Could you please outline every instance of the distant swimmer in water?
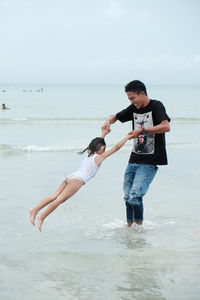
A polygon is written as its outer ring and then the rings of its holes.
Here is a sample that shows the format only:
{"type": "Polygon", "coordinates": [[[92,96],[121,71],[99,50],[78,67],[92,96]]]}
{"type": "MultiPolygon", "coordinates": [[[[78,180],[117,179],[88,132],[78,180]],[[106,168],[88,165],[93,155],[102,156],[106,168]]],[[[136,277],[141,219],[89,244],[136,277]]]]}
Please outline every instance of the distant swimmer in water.
{"type": "Polygon", "coordinates": [[[38,226],[39,231],[41,231],[43,222],[47,216],[55,210],[58,206],[71,197],[88,181],[95,176],[101,164],[106,158],[114,153],[120,149],[128,140],[133,138],[132,133],[127,135],[111,149],[105,152],[106,144],[104,138],[108,132],[106,129],[102,131],[101,136],[96,138],[91,141],[87,148],[79,153],[83,154],[86,150],[88,154],[84,159],[79,169],[71,174],[65,179],[54,193],[49,196],[45,198],[37,205],[29,210],[30,218],[30,222],[35,226],[35,220],[36,216],[41,209],[48,205],[49,205],[46,210],[37,216],[38,226]]]}
{"type": "Polygon", "coordinates": [[[7,107],[6,106],[3,102],[1,109],[6,110],[7,109],[11,109],[7,107]]]}

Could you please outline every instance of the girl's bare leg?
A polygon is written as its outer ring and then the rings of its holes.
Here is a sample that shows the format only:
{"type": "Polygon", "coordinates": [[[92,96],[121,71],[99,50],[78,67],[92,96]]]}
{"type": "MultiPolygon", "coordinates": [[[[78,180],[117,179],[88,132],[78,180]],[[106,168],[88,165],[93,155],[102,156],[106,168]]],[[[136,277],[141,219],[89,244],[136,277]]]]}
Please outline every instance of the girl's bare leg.
{"type": "Polygon", "coordinates": [[[84,182],[78,179],[71,179],[65,188],[62,192],[48,207],[42,214],[38,215],[38,227],[39,231],[41,231],[43,222],[46,217],[51,213],[62,203],[68,199],[76,193],[84,183],[84,182]]]}
{"type": "Polygon", "coordinates": [[[51,195],[43,199],[36,207],[32,208],[29,211],[30,221],[34,226],[35,224],[35,218],[39,210],[41,209],[56,199],[62,192],[66,187],[67,185],[68,184],[64,181],[63,181],[55,192],[51,195]]]}

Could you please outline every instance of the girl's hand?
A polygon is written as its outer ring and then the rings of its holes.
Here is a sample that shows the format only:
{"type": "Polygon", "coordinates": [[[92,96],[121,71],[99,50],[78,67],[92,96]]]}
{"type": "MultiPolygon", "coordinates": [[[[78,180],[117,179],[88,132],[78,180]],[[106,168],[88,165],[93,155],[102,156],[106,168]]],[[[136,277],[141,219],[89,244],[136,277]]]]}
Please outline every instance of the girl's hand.
{"type": "Polygon", "coordinates": [[[110,131],[108,129],[102,129],[101,136],[103,139],[110,131]]]}
{"type": "Polygon", "coordinates": [[[128,133],[129,139],[133,139],[136,138],[141,134],[142,130],[143,129],[136,129],[138,130],[134,130],[128,133]]]}
{"type": "Polygon", "coordinates": [[[107,133],[106,134],[110,132],[111,131],[110,127],[110,123],[111,122],[107,121],[103,124],[102,128],[102,132],[106,131],[107,133]]]}

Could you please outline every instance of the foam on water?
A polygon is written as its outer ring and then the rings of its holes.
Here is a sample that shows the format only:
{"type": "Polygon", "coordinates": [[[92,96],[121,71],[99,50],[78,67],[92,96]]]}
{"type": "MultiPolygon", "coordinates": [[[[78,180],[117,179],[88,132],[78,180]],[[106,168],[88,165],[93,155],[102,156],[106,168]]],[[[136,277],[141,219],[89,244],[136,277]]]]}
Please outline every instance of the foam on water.
{"type": "Polygon", "coordinates": [[[0,118],[0,124],[10,124],[8,123],[15,124],[26,123],[27,125],[32,123],[36,124],[45,123],[50,123],[57,124],[55,123],[72,124],[97,124],[101,123],[100,124],[106,119],[106,115],[105,117],[93,118],[78,118],[74,117],[68,118],[47,118],[49,117],[40,118],[0,118]]]}
{"type": "Polygon", "coordinates": [[[103,240],[112,240],[121,244],[123,244],[127,239],[131,238],[135,239],[135,237],[139,237],[140,234],[149,232],[150,231],[155,230],[159,225],[150,221],[144,221],[143,225],[141,226],[142,225],[133,224],[131,228],[127,227],[127,223],[120,219],[116,219],[112,221],[112,222],[96,226],[95,226],[89,229],[85,235],[86,239],[103,240]]]}
{"type": "MultiPolygon", "coordinates": [[[[102,117],[94,118],[90,117],[84,118],[85,117],[80,118],[76,117],[72,117],[64,118],[66,117],[48,118],[49,117],[37,118],[32,117],[26,118],[0,118],[0,124],[13,123],[13,124],[22,123],[28,123],[26,124],[33,123],[66,123],[73,124],[77,123],[77,124],[81,123],[82,124],[86,123],[91,124],[98,124],[104,122],[107,117],[108,116],[104,116],[102,117]]],[[[200,118],[194,117],[196,118],[188,117],[190,118],[184,117],[173,117],[171,121],[175,124],[199,124],[200,122],[200,118]]]]}
{"type": "MultiPolygon", "coordinates": [[[[78,146],[79,145],[69,145],[71,144],[65,145],[40,145],[42,146],[36,145],[16,145],[0,144],[0,153],[9,153],[30,152],[79,152],[83,147],[83,142],[82,145],[78,146]]],[[[174,148],[181,149],[199,147],[200,143],[198,142],[196,143],[168,143],[168,148],[174,148]]],[[[131,143],[130,145],[126,145],[119,151],[131,151],[132,147],[131,143]]],[[[115,145],[113,144],[109,144],[108,146],[107,144],[107,149],[111,148],[115,145]]]]}

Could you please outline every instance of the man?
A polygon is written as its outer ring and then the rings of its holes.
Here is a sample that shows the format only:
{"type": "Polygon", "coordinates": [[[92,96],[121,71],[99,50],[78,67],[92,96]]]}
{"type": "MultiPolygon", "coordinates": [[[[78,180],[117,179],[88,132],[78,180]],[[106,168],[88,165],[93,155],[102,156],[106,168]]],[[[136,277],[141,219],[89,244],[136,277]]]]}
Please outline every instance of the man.
{"type": "Polygon", "coordinates": [[[124,198],[126,206],[127,222],[128,227],[131,227],[134,222],[139,225],[142,225],[143,221],[143,197],[146,193],[158,169],[157,165],[167,165],[167,157],[165,143],[165,132],[170,131],[170,119],[166,113],[164,105],[159,101],[155,100],[151,100],[148,96],[145,85],[140,80],[133,80],[125,86],[125,91],[131,103],[127,108],[119,112],[115,115],[111,115],[101,128],[109,130],[110,132],[110,125],[114,123],[118,120],[123,123],[123,122],[132,121],[132,126],[133,130],[131,133],[134,140],[132,153],[131,153],[128,165],[125,172],[124,179],[124,198]]]}

